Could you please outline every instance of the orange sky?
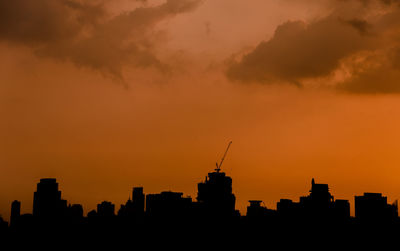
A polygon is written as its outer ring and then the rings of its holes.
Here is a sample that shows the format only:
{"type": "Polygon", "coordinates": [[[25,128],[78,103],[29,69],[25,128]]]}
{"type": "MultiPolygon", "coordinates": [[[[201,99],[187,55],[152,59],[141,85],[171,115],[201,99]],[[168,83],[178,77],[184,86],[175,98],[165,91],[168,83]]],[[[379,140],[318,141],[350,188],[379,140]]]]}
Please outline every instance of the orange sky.
{"type": "Polygon", "coordinates": [[[43,177],[58,178],[64,199],[72,203],[83,203],[85,211],[93,209],[101,200],[110,200],[118,205],[126,201],[133,186],[144,186],[146,194],[166,190],[180,191],[195,198],[197,186],[220,159],[229,140],[234,142],[222,168],[233,178],[233,188],[237,198],[237,206],[244,214],[248,199],[261,199],[272,209],[280,198],[297,199],[308,192],[312,176],[317,182],[328,183],[335,198],[348,199],[352,205],[354,196],[366,192],[383,192],[391,202],[399,198],[400,188],[400,109],[398,80],[400,75],[400,9],[395,1],[366,1],[222,0],[116,1],[38,0],[37,5],[27,4],[25,0],[0,3],[0,171],[0,214],[8,218],[11,201],[15,199],[22,201],[22,212],[31,212],[34,186],[43,177]]]}

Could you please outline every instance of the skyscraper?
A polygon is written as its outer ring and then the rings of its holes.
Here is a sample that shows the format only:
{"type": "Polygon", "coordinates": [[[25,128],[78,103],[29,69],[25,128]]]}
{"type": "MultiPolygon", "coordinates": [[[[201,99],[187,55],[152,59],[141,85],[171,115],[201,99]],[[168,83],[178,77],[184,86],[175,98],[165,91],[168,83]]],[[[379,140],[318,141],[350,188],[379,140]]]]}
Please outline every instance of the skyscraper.
{"type": "Polygon", "coordinates": [[[212,216],[233,216],[235,213],[235,203],[236,199],[234,194],[232,192],[232,179],[223,172],[216,168],[216,171],[208,174],[204,182],[198,184],[198,191],[197,200],[201,206],[201,207],[205,209],[208,214],[212,216]]]}
{"type": "Polygon", "coordinates": [[[21,203],[19,201],[15,200],[14,200],[11,205],[11,213],[10,222],[10,226],[12,226],[16,224],[20,216],[21,203]]]}
{"type": "Polygon", "coordinates": [[[144,214],[145,206],[145,196],[143,191],[143,187],[134,187],[132,193],[132,206],[134,214],[137,215],[141,216],[144,214]]]}
{"type": "Polygon", "coordinates": [[[134,187],[132,193],[132,200],[130,197],[129,200],[124,204],[126,205],[121,205],[119,212],[118,210],[118,215],[130,218],[134,218],[136,220],[143,219],[144,215],[145,207],[145,196],[143,192],[143,187],[134,187]]]}
{"type": "Polygon", "coordinates": [[[43,217],[47,218],[60,217],[64,215],[67,209],[67,202],[61,199],[61,191],[58,190],[58,184],[55,179],[51,178],[40,179],[40,183],[37,184],[37,190],[34,194],[33,207],[33,215],[36,217],[43,217]]]}

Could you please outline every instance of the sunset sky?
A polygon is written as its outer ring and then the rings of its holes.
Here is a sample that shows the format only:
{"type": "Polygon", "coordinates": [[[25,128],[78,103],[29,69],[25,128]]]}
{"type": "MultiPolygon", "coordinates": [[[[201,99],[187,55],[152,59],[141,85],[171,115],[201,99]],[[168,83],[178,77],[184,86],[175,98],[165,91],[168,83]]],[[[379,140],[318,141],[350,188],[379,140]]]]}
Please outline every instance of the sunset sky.
{"type": "Polygon", "coordinates": [[[156,193],[166,190],[183,192],[195,199],[198,185],[220,160],[229,141],[233,143],[222,168],[232,179],[238,207],[244,214],[248,199],[262,199],[268,208],[275,208],[279,198],[297,199],[307,194],[314,176],[317,183],[328,183],[335,198],[349,200],[354,207],[354,196],[367,192],[382,192],[392,202],[400,198],[400,1],[396,0],[34,0],[0,0],[0,214],[8,220],[11,202],[16,199],[22,201],[22,212],[27,213],[32,211],[33,193],[40,178],[49,177],[57,178],[65,199],[72,203],[82,203],[86,213],[103,200],[113,201],[118,207],[128,199],[133,186],[143,186],[145,193],[156,193]]]}

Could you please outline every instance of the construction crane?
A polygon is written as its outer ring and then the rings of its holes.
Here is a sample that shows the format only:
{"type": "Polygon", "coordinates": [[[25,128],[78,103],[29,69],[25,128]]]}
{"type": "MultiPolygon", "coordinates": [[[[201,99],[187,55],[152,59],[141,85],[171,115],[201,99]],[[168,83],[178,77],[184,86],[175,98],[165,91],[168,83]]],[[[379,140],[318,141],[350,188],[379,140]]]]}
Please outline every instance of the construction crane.
{"type": "Polygon", "coordinates": [[[225,158],[230,147],[232,143],[232,141],[230,141],[224,154],[219,164],[217,162],[216,165],[217,168],[214,170],[219,173],[221,169],[221,167],[225,158]]]}

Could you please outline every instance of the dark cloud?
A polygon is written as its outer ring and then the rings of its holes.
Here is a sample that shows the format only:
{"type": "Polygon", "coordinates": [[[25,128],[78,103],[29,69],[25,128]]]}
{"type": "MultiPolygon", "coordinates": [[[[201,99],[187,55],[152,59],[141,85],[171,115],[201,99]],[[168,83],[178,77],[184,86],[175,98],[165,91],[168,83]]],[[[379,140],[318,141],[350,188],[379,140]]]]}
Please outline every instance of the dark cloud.
{"type": "Polygon", "coordinates": [[[355,28],[355,29],[359,31],[360,34],[364,35],[368,34],[368,33],[371,28],[371,24],[369,23],[365,20],[357,18],[353,18],[355,19],[348,20],[344,20],[344,22],[350,25],[355,28]]]}
{"type": "Polygon", "coordinates": [[[288,83],[303,85],[309,80],[324,82],[328,79],[340,90],[348,92],[365,93],[400,93],[400,14],[399,1],[366,1],[351,0],[343,2],[326,17],[315,20],[307,24],[301,21],[289,21],[279,26],[270,40],[261,42],[257,47],[238,61],[231,62],[226,75],[232,80],[245,82],[258,82],[267,84],[280,83],[288,83]],[[337,77],[338,71],[343,77],[337,77]],[[374,8],[380,5],[379,9],[374,8]]]}
{"type": "Polygon", "coordinates": [[[29,45],[36,44],[53,42],[66,39],[77,36],[85,28],[89,25],[94,25],[104,16],[105,12],[104,7],[100,4],[84,4],[78,1],[66,0],[37,0],[33,1],[25,0],[15,0],[11,1],[5,0],[0,0],[0,39],[8,41],[21,43],[29,45]]]}
{"type": "Polygon", "coordinates": [[[325,76],[331,73],[338,67],[341,59],[368,46],[370,41],[362,37],[359,32],[350,25],[333,16],[328,17],[308,25],[300,21],[293,21],[282,24],[276,30],[273,38],[266,42],[262,42],[250,53],[244,56],[242,60],[237,63],[233,63],[227,73],[229,78],[242,81],[257,81],[265,83],[271,83],[275,81],[285,81],[297,83],[306,78],[312,78],[325,76]]]}
{"type": "MultiPolygon", "coordinates": [[[[398,0],[381,0],[378,2],[380,2],[387,5],[398,4],[400,3],[400,1],[398,0]]],[[[371,2],[374,0],[369,0],[369,2],[371,2]]],[[[365,0],[363,1],[368,1],[366,0],[365,0]]]]}
{"type": "Polygon", "coordinates": [[[120,77],[123,65],[132,65],[138,67],[154,66],[163,69],[167,68],[156,56],[152,50],[153,42],[152,32],[155,25],[161,21],[179,14],[195,9],[202,0],[168,0],[163,4],[152,7],[140,7],[113,17],[108,16],[103,2],[71,0],[12,0],[0,0],[0,40],[15,44],[22,44],[34,48],[38,55],[55,58],[61,60],[69,60],[80,66],[88,67],[100,70],[105,73],[120,77]]]}
{"type": "Polygon", "coordinates": [[[354,62],[350,62],[348,69],[351,73],[351,77],[342,82],[338,83],[337,86],[338,90],[346,92],[355,93],[375,94],[382,93],[400,93],[400,47],[394,47],[381,50],[382,51],[368,52],[371,54],[364,57],[360,57],[354,62]]]}

